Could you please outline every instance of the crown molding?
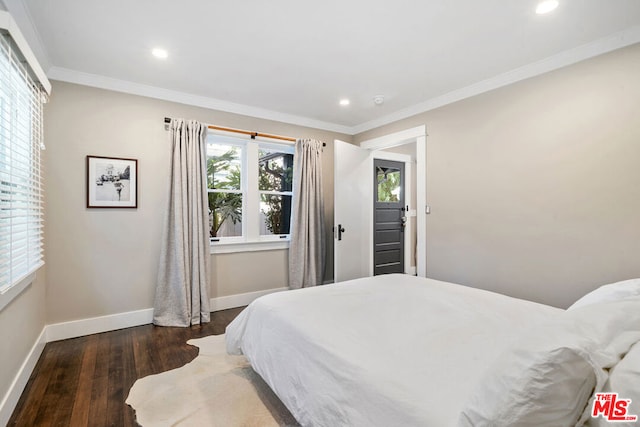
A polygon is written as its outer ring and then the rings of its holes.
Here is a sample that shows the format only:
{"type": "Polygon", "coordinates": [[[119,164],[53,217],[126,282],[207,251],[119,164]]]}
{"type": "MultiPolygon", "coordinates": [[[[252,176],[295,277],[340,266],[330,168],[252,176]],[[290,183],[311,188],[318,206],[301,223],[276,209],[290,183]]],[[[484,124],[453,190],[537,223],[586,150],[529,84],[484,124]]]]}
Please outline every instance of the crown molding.
{"type": "Polygon", "coordinates": [[[379,118],[351,127],[350,131],[354,135],[416,115],[468,98],[533,77],[558,69],[640,42],[640,26],[635,26],[607,37],[577,47],[498,75],[493,77],[453,91],[379,118]]]}
{"type": "Polygon", "coordinates": [[[626,30],[581,46],[567,50],[539,61],[535,62],[427,100],[376,119],[354,126],[348,126],[316,120],[314,119],[221,100],[112,78],[53,66],[48,73],[50,79],[57,80],[153,98],[275,121],[336,132],[349,135],[354,135],[423,113],[468,98],[555,70],[640,42],[640,26],[635,26],[626,30]]]}
{"type": "Polygon", "coordinates": [[[48,73],[50,79],[115,91],[158,99],[227,112],[263,119],[277,121],[305,127],[315,128],[345,134],[350,134],[350,127],[309,118],[236,103],[143,84],[112,78],[100,75],[82,72],[59,67],[52,67],[48,73]]]}

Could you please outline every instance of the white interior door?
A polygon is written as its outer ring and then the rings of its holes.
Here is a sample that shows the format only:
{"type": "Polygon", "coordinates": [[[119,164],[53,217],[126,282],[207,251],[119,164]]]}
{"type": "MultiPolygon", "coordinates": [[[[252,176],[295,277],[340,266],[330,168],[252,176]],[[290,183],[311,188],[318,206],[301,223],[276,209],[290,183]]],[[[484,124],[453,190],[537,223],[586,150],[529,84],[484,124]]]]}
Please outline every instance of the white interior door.
{"type": "Polygon", "coordinates": [[[373,207],[372,184],[372,159],[370,151],[336,139],[334,149],[334,281],[338,282],[363,277],[371,276],[371,237],[372,233],[371,212],[373,207]]]}

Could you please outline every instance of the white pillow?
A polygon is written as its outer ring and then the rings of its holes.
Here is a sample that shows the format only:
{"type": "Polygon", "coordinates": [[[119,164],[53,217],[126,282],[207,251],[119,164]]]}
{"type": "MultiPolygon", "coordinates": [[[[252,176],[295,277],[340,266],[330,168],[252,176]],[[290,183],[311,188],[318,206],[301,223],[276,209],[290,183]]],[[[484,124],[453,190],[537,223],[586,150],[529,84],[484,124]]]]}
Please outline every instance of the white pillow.
{"type": "Polygon", "coordinates": [[[552,321],[526,332],[516,344],[505,352],[491,365],[465,405],[459,419],[459,426],[488,426],[495,427],[520,426],[547,426],[552,427],[582,425],[589,417],[588,404],[593,393],[601,390],[607,379],[607,369],[615,366],[634,343],[640,340],[640,297],[621,301],[592,305],[566,312],[552,321]]]}
{"type": "Polygon", "coordinates": [[[574,350],[560,347],[545,352],[535,353],[523,353],[515,352],[510,356],[510,360],[501,360],[504,367],[503,372],[493,372],[494,377],[486,379],[480,390],[465,407],[459,421],[459,426],[488,427],[505,427],[574,426],[581,417],[596,385],[596,376],[590,363],[574,350]]]}
{"type": "Polygon", "coordinates": [[[615,301],[627,298],[640,296],[640,278],[617,282],[612,284],[604,285],[589,293],[579,299],[567,309],[571,310],[591,304],[603,302],[615,301]]]}
{"type": "MultiPolygon", "coordinates": [[[[631,403],[628,407],[627,415],[634,415],[638,416],[638,421],[634,422],[624,423],[616,422],[615,427],[636,426],[640,425],[640,341],[634,345],[618,364],[613,367],[610,371],[609,377],[601,392],[613,392],[618,393],[619,399],[631,399],[631,403]]],[[[589,420],[587,425],[595,427],[603,427],[610,426],[613,424],[600,416],[589,420]]],[[[589,408],[591,411],[592,399],[589,408]]]]}

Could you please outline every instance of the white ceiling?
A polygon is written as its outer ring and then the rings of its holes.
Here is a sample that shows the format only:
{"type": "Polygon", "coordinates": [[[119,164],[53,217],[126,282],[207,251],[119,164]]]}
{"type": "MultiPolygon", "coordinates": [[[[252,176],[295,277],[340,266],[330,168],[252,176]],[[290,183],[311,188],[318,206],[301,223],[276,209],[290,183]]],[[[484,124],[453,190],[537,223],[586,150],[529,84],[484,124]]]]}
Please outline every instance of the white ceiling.
{"type": "Polygon", "coordinates": [[[181,0],[3,0],[51,79],[70,81],[348,133],[355,133],[640,41],[640,0],[560,0],[560,7],[548,15],[535,15],[536,0],[328,0],[311,2],[307,0],[181,0]],[[161,62],[150,55],[151,49],[159,46],[169,50],[169,58],[161,62]],[[383,94],[386,103],[376,107],[373,96],[383,94]],[[346,108],[337,104],[344,96],[352,101],[346,108]]]}

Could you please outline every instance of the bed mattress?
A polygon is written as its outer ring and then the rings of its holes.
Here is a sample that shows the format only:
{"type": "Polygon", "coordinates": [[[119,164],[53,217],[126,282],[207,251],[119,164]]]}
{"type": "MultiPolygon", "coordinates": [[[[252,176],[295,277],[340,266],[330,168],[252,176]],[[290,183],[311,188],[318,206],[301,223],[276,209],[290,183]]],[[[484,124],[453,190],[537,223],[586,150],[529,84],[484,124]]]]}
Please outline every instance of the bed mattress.
{"type": "Polygon", "coordinates": [[[228,327],[226,333],[227,349],[230,354],[243,354],[303,426],[426,426],[443,427],[456,424],[463,404],[489,364],[527,328],[559,315],[564,310],[469,287],[408,275],[394,274],[360,279],[319,287],[270,294],[253,302],[228,327]]]}

